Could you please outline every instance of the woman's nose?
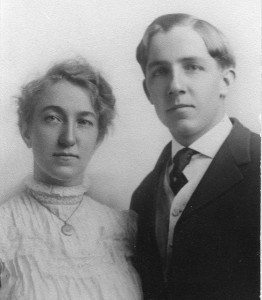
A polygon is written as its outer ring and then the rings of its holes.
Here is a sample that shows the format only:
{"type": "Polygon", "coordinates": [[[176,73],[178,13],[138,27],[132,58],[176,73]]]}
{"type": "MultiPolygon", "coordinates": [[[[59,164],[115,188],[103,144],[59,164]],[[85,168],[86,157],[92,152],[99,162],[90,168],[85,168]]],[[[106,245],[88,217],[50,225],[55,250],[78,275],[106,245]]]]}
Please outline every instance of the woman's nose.
{"type": "Polygon", "coordinates": [[[74,124],[64,124],[63,128],[62,129],[61,133],[59,137],[59,144],[68,147],[73,146],[76,142],[76,137],[75,128],[74,124]]]}

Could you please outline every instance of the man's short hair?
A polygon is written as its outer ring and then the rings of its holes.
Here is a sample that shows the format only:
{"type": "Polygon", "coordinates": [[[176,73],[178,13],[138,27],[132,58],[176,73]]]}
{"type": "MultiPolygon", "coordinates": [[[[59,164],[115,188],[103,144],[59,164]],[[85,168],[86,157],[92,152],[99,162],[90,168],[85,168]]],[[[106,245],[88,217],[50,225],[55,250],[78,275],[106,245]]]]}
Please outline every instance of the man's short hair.
{"type": "Polygon", "coordinates": [[[197,32],[203,40],[211,57],[212,57],[217,61],[218,65],[222,67],[222,69],[233,67],[234,68],[236,64],[234,55],[226,38],[222,32],[212,25],[204,20],[198,19],[191,15],[178,13],[176,14],[169,14],[161,16],[156,19],[150,24],[146,30],[142,39],[137,48],[136,57],[145,75],[146,73],[146,68],[148,60],[149,50],[151,41],[154,35],[160,32],[167,32],[176,26],[187,26],[191,28],[197,32]]]}

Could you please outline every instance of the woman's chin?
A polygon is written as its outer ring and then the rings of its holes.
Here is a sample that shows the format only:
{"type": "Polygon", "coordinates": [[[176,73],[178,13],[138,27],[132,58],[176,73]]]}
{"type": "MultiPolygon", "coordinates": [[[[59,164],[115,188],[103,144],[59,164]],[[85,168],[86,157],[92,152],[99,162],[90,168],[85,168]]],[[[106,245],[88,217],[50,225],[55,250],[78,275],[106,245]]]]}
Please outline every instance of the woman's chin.
{"type": "Polygon", "coordinates": [[[45,183],[51,185],[70,186],[74,186],[82,184],[84,176],[82,175],[84,174],[75,174],[72,172],[55,172],[55,174],[45,174],[41,176],[35,176],[35,177],[37,180],[45,183]]]}

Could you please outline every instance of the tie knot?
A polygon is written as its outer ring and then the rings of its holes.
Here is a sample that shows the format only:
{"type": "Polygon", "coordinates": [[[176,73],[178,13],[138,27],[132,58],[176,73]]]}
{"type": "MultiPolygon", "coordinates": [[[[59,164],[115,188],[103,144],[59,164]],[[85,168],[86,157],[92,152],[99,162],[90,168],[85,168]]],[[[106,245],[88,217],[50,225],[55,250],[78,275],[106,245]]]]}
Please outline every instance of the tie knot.
{"type": "Polygon", "coordinates": [[[198,153],[198,152],[192,149],[188,148],[184,148],[177,152],[177,153],[173,159],[174,168],[179,170],[181,173],[184,169],[189,163],[193,155],[198,153]]]}

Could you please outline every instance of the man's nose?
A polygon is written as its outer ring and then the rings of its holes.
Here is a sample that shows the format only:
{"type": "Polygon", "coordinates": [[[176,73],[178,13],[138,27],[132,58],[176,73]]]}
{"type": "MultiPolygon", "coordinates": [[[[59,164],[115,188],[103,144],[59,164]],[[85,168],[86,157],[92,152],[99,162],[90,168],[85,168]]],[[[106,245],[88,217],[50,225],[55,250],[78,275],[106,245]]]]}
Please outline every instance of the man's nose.
{"type": "Polygon", "coordinates": [[[178,69],[179,68],[174,68],[172,72],[168,88],[168,95],[176,95],[174,96],[180,95],[185,93],[184,79],[182,70],[178,69]]]}
{"type": "Polygon", "coordinates": [[[73,146],[76,142],[76,138],[75,125],[70,122],[66,123],[65,123],[61,131],[59,138],[59,144],[63,146],[68,147],[73,146]]]}

